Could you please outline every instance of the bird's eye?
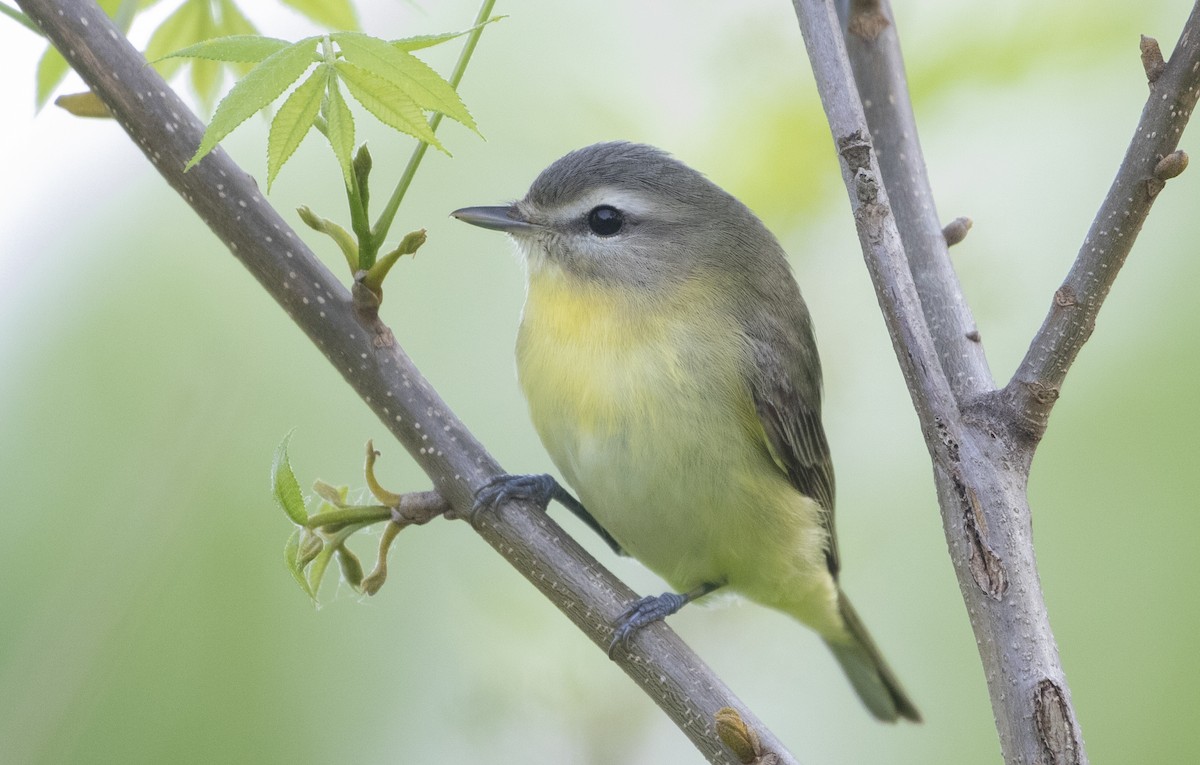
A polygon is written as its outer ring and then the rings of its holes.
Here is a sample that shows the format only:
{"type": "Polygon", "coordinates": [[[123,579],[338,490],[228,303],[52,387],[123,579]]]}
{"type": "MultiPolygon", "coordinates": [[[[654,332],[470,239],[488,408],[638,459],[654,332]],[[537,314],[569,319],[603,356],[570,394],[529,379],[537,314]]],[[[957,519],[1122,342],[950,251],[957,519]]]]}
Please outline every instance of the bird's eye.
{"type": "Polygon", "coordinates": [[[624,225],[624,217],[620,211],[610,205],[603,205],[592,208],[587,219],[590,230],[598,236],[611,237],[618,233],[624,225]]]}

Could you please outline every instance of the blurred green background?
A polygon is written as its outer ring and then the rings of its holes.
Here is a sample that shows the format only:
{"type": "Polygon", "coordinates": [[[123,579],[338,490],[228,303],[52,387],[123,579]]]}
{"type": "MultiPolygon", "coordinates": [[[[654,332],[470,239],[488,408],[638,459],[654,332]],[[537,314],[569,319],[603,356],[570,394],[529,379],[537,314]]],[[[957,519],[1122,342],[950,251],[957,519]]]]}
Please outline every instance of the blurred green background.
{"type": "MultiPolygon", "coordinates": [[[[382,449],[381,476],[393,490],[426,489],[427,481],[325,361],[111,123],[75,120],[54,109],[32,114],[35,37],[4,22],[0,213],[0,753],[3,763],[459,763],[654,763],[699,761],[693,749],[626,677],[463,524],[439,522],[403,533],[393,550],[388,585],[370,600],[328,582],[318,611],[293,584],[280,559],[289,524],[271,501],[267,478],[273,448],[289,430],[298,475],[361,487],[361,449],[369,437],[382,449]]],[[[621,137],[664,146],[747,202],[783,240],[816,320],[827,380],[826,422],[837,468],[844,585],[927,718],[924,726],[881,726],[867,716],[819,640],[784,617],[744,602],[684,610],[671,623],[804,762],[999,763],[983,675],[948,558],[922,440],[865,272],[791,7],[783,0],[704,4],[687,1],[586,3],[499,3],[509,19],[488,29],[461,90],[488,140],[448,123],[441,134],[454,159],[430,153],[394,231],[428,227],[430,243],[393,273],[384,314],[401,342],[461,418],[511,472],[551,468],[527,420],[510,357],[523,291],[521,270],[504,239],[451,221],[448,210],[517,198],[540,169],[570,148],[621,137]]],[[[1199,176],[1193,170],[1167,186],[1071,375],[1035,464],[1031,489],[1044,589],[1089,751],[1094,762],[1193,763],[1200,743],[1196,540],[1200,539],[1195,282],[1199,176]]],[[[926,152],[942,218],[971,215],[976,228],[953,253],[997,378],[1007,380],[1069,265],[1134,129],[1147,89],[1138,59],[1138,33],[1158,35],[1169,52],[1190,6],[1182,0],[990,4],[924,0],[897,8],[926,152]]],[[[317,136],[310,136],[270,197],[281,211],[303,203],[344,218],[337,168],[317,136]]],[[[474,2],[362,3],[365,28],[394,38],[467,27],[474,2]]],[[[638,591],[661,592],[662,584],[556,511],[565,526],[638,591]]],[[[376,159],[376,185],[398,174],[412,145],[360,119],[376,159]]],[[[225,145],[252,173],[263,174],[265,122],[254,119],[225,145]]],[[[309,31],[300,18],[255,7],[266,33],[294,37],[309,31]]],[[[335,270],[344,267],[329,242],[302,232],[335,270]]],[[[427,54],[447,74],[458,47],[427,54]]]]}

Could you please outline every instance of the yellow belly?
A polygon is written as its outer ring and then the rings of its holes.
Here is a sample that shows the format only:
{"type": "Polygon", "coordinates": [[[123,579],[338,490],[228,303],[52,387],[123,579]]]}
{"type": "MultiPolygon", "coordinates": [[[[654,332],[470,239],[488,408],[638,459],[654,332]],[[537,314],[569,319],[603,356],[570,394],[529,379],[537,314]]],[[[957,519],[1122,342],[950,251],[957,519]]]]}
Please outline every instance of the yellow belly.
{"type": "Polygon", "coordinates": [[[817,586],[822,602],[832,581],[824,570],[824,536],[816,520],[815,505],[792,487],[769,454],[742,369],[747,352],[733,320],[694,289],[677,291],[648,308],[595,286],[581,287],[562,275],[533,275],[518,341],[518,372],[536,428],[553,461],[589,511],[627,551],[682,592],[703,583],[725,583],[768,605],[782,606],[817,586]]]}

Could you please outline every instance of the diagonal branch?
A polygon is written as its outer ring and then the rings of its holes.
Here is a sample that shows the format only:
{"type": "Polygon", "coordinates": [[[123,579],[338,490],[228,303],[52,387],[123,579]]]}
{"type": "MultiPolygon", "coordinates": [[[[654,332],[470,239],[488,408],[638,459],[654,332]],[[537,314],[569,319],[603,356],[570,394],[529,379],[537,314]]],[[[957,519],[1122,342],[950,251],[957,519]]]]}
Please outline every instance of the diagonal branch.
{"type": "Polygon", "coordinates": [[[1094,329],[1096,316],[1130,251],[1154,201],[1167,180],[1179,174],[1186,165],[1186,156],[1175,149],[1200,95],[1200,1],[1194,5],[1174,51],[1164,66],[1156,41],[1143,37],[1143,60],[1149,81],[1150,93],[1131,142],[1109,190],[1062,285],[1056,290],[1048,313],[1013,378],[1002,391],[1002,399],[1015,418],[1018,431],[1032,450],[1040,440],[1069,368],[1094,329]]]}
{"type": "Polygon", "coordinates": [[[847,26],[846,47],[899,232],[918,293],[921,297],[924,315],[950,385],[960,400],[990,390],[994,384],[973,318],[948,254],[948,246],[936,208],[915,123],[894,16],[888,0],[851,0],[847,26]]]}
{"type": "MultiPolygon", "coordinates": [[[[381,322],[356,311],[350,294],[317,259],[262,196],[254,180],[219,148],[185,174],[182,169],[203,135],[203,125],[94,4],[80,0],[18,0],[21,7],[40,26],[168,182],[218,236],[324,354],[431,478],[434,486],[459,517],[468,517],[476,489],[501,472],[500,467],[436,394],[381,322]]],[[[607,648],[615,621],[635,595],[541,512],[527,504],[512,503],[471,522],[476,531],[572,620],[598,647],[607,648]]],[[[715,717],[724,707],[731,707],[780,765],[796,762],[785,748],[670,629],[661,623],[640,631],[617,659],[618,664],[669,716],[711,763],[734,762],[734,755],[718,738],[715,717]]]]}

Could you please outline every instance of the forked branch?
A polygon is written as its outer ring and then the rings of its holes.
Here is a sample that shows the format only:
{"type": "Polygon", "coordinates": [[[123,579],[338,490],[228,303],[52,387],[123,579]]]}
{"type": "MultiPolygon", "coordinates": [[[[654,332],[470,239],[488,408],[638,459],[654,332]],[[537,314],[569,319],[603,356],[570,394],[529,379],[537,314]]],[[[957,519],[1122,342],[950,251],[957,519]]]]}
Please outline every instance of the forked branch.
{"type": "Polygon", "coordinates": [[[1054,294],[1049,311],[1012,379],[1003,390],[1003,401],[1015,417],[1020,433],[1032,447],[1040,440],[1069,368],[1094,329],[1096,317],[1157,196],[1169,179],[1178,175],[1187,165],[1187,156],[1176,147],[1200,96],[1200,3],[1196,3],[1171,56],[1164,63],[1156,41],[1143,37],[1142,57],[1150,92],[1132,139],[1111,186],[1064,281],[1054,294]]]}
{"type": "Polygon", "coordinates": [[[1032,455],[1067,369],[1090,333],[1095,315],[1164,181],[1182,171],[1187,159],[1174,148],[1200,93],[1200,20],[1194,8],[1171,60],[1164,63],[1153,41],[1143,40],[1143,60],[1152,91],[1130,151],[1079,256],[1018,373],[1004,391],[994,391],[980,342],[945,250],[952,231],[941,233],[923,165],[892,16],[887,0],[853,0],[847,20],[848,55],[831,4],[822,0],[793,0],[835,142],[843,159],[843,172],[868,267],[931,454],[947,540],[985,669],[1003,755],[1008,763],[1087,763],[1087,756],[1043,600],[1034,553],[1026,487],[1032,455]],[[870,199],[872,229],[864,229],[864,201],[870,199]],[[881,172],[886,193],[872,191],[881,172]]]}

